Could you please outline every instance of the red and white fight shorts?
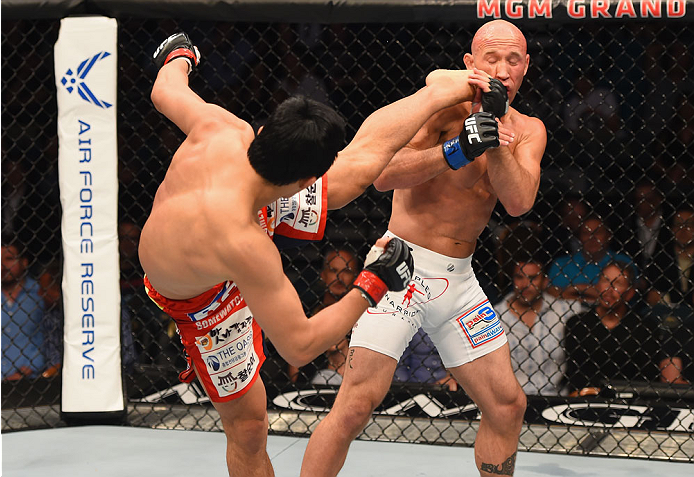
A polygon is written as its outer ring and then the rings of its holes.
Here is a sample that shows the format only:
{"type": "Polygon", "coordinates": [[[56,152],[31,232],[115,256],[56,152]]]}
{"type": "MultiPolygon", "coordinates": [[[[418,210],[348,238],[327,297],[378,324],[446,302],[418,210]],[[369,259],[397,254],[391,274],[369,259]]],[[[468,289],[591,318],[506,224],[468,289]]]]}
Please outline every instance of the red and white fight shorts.
{"type": "Polygon", "coordinates": [[[149,297],[166,313],[174,319],[187,354],[188,368],[178,376],[182,382],[191,382],[195,377],[196,371],[212,402],[224,402],[241,396],[250,389],[257,378],[260,367],[265,360],[262,331],[256,322],[234,282],[227,281],[196,297],[185,300],[174,300],[166,298],[157,292],[145,275],[145,288],[149,297]]]}

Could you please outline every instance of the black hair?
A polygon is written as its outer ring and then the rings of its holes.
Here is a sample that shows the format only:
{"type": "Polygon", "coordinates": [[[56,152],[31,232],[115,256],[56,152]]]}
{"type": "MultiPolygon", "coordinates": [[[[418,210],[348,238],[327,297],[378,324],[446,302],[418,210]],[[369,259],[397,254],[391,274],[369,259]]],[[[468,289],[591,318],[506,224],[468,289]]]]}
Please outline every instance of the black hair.
{"type": "Polygon", "coordinates": [[[312,177],[321,177],[330,168],[343,145],[345,137],[345,122],[334,110],[319,102],[297,95],[286,100],[272,113],[264,127],[252,142],[247,153],[250,163],[256,172],[267,181],[277,186],[281,186],[312,177]]]}

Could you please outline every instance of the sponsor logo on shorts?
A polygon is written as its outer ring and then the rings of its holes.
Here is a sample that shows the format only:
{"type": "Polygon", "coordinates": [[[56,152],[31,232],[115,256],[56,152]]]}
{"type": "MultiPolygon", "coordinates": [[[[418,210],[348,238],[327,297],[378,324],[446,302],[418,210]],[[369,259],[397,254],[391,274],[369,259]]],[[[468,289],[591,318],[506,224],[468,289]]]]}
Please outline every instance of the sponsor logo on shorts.
{"type": "Polygon", "coordinates": [[[257,365],[258,361],[257,355],[254,352],[250,354],[245,365],[236,367],[232,369],[227,373],[218,375],[212,377],[215,386],[220,396],[225,396],[244,389],[250,382],[255,375],[258,367],[257,365]]]}
{"type": "Polygon", "coordinates": [[[366,309],[368,314],[391,314],[400,313],[406,316],[415,316],[420,310],[420,306],[424,304],[435,300],[439,298],[445,293],[449,286],[449,281],[445,278],[423,278],[415,274],[404,291],[398,293],[388,292],[380,303],[378,307],[366,309]]]}
{"type": "Polygon", "coordinates": [[[490,305],[487,299],[459,317],[457,320],[464,332],[473,348],[480,346],[502,335],[503,333],[503,328],[496,313],[490,305]]]}
{"type": "Polygon", "coordinates": [[[253,319],[249,309],[245,307],[227,318],[218,326],[214,328],[204,335],[196,338],[196,343],[202,352],[208,352],[222,347],[226,343],[233,342],[241,336],[248,332],[252,328],[253,319]]]}
{"type": "Polygon", "coordinates": [[[233,341],[226,344],[216,351],[206,354],[205,360],[210,370],[214,372],[226,370],[237,365],[246,359],[249,351],[253,346],[253,342],[254,334],[250,328],[246,334],[233,341]]]}
{"type": "Polygon", "coordinates": [[[220,363],[219,359],[215,356],[214,355],[212,356],[208,356],[206,359],[209,368],[213,370],[214,371],[218,371],[220,367],[220,363]]]}
{"type": "Polygon", "coordinates": [[[319,220],[319,217],[317,211],[312,209],[304,209],[300,211],[300,217],[297,222],[305,229],[311,228],[317,224],[319,220]]]}
{"type": "Polygon", "coordinates": [[[191,321],[196,323],[197,329],[203,329],[214,325],[223,319],[236,308],[240,306],[243,300],[238,292],[238,290],[234,283],[227,281],[222,289],[208,305],[196,312],[187,314],[191,321]],[[237,292],[232,296],[232,292],[237,292]]]}

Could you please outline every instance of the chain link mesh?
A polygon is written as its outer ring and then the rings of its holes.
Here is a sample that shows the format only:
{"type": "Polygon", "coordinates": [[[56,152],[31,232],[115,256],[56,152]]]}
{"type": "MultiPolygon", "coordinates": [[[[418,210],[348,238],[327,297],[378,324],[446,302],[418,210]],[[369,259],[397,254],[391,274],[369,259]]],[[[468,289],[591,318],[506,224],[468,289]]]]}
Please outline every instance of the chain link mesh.
{"type": "MultiPolygon", "coordinates": [[[[534,210],[519,218],[510,217],[499,204],[479,241],[473,264],[479,280],[509,331],[515,369],[530,399],[519,448],[547,451],[637,456],[694,461],[692,402],[694,306],[692,269],[693,238],[694,32],[690,25],[618,21],[555,25],[547,23],[523,25],[532,62],[513,107],[543,120],[549,133],[541,183],[534,210]],[[621,296],[616,278],[599,281],[600,267],[575,255],[591,247],[603,249],[609,246],[615,258],[628,261],[638,292],[621,296]],[[541,321],[546,333],[524,324],[507,305],[522,296],[530,296],[541,281],[546,295],[541,321]],[[597,295],[609,300],[628,299],[632,314],[611,333],[592,312],[597,295]],[[556,296],[576,298],[584,309],[562,308],[556,296]]],[[[425,74],[435,68],[463,68],[462,59],[479,24],[281,24],[125,19],[119,21],[119,227],[123,316],[123,364],[129,403],[128,424],[138,426],[222,430],[217,415],[198,386],[178,384],[177,374],[185,365],[173,322],[145,297],[137,254],[138,233],[182,134],[153,108],[148,95],[157,71],[149,58],[160,41],[176,30],[185,30],[200,49],[204,60],[190,85],[205,101],[218,103],[257,127],[286,97],[301,93],[330,104],[346,118],[350,138],[369,113],[422,87],[425,74]]],[[[22,20],[2,23],[2,173],[3,293],[2,430],[65,425],[58,415],[62,317],[59,302],[61,253],[53,47],[60,27],[58,21],[22,20]],[[18,282],[26,297],[9,299],[8,291],[18,282]]],[[[426,336],[417,335],[407,350],[391,390],[360,438],[367,439],[472,445],[480,415],[464,392],[439,383],[446,373],[426,336]]],[[[330,212],[324,241],[282,251],[285,269],[309,314],[342,291],[336,280],[351,281],[349,271],[328,279],[322,271],[327,253],[339,249],[358,257],[387,229],[391,196],[372,189],[341,210],[330,212]]],[[[267,388],[272,433],[308,434],[335,398],[336,386],[311,384],[314,373],[339,363],[346,343],[304,369],[291,370],[268,343],[270,357],[261,371],[267,388]]]]}

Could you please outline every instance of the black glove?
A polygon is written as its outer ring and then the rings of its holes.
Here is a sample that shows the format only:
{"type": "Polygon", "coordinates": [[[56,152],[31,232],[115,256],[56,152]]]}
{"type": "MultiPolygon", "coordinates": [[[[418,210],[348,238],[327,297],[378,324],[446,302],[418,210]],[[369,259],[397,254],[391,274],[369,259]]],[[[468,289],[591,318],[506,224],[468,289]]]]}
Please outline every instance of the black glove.
{"type": "Polygon", "coordinates": [[[444,143],[442,147],[445,159],[451,169],[456,170],[468,164],[491,147],[498,147],[500,144],[499,140],[498,125],[492,113],[488,112],[479,112],[470,115],[464,122],[464,128],[460,135],[444,143]]]}
{"type": "Polygon", "coordinates": [[[483,111],[492,113],[496,118],[500,118],[508,112],[509,107],[509,103],[507,90],[501,81],[493,77],[490,81],[491,92],[482,92],[481,106],[483,111]]]}
{"type": "Polygon", "coordinates": [[[180,32],[170,36],[163,42],[159,46],[153,54],[153,59],[158,68],[160,68],[174,59],[184,57],[189,63],[188,75],[198,66],[201,57],[198,48],[194,46],[189,38],[185,33],[180,32]]]}
{"type": "Polygon", "coordinates": [[[375,307],[388,290],[397,291],[404,290],[412,277],[414,262],[408,246],[400,239],[393,237],[387,244],[384,249],[374,245],[367,256],[364,268],[354,282],[353,287],[358,288],[371,307],[375,307]]]}

